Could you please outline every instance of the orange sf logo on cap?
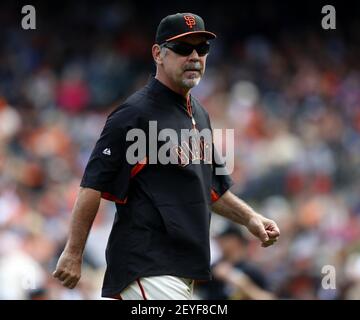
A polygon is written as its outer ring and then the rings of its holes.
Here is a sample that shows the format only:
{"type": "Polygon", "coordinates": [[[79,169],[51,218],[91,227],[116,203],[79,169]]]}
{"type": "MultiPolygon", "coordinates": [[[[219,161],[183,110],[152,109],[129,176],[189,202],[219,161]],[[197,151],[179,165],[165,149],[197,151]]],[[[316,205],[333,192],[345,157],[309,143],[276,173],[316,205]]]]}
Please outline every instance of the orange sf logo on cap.
{"type": "Polygon", "coordinates": [[[190,15],[185,15],[184,18],[186,22],[186,24],[190,27],[188,28],[192,28],[196,23],[194,16],[190,15]]]}

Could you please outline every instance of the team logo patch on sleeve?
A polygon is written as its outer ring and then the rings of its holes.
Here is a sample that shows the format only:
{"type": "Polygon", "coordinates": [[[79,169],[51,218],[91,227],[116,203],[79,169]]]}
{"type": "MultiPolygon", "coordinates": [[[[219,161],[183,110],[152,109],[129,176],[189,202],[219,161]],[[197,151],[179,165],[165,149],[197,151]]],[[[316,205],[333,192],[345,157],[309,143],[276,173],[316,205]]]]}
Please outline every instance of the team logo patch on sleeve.
{"type": "Polygon", "coordinates": [[[102,153],[106,155],[111,155],[111,151],[110,148],[105,148],[102,153]]]}

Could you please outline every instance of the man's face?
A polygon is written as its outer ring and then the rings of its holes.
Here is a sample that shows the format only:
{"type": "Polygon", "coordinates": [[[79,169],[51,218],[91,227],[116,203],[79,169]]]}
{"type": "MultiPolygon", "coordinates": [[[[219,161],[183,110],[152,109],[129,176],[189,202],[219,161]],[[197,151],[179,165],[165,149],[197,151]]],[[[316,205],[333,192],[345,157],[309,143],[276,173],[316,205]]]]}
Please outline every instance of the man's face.
{"type": "MultiPolygon", "coordinates": [[[[165,53],[162,57],[162,65],[165,73],[168,78],[175,84],[180,87],[189,89],[197,85],[202,77],[205,71],[205,69],[207,54],[203,55],[199,55],[196,50],[193,50],[192,53],[187,56],[183,56],[174,52],[172,49],[167,48],[165,53]]],[[[204,36],[196,35],[189,35],[175,40],[171,42],[182,42],[191,44],[195,45],[206,42],[206,38],[204,36]]]]}

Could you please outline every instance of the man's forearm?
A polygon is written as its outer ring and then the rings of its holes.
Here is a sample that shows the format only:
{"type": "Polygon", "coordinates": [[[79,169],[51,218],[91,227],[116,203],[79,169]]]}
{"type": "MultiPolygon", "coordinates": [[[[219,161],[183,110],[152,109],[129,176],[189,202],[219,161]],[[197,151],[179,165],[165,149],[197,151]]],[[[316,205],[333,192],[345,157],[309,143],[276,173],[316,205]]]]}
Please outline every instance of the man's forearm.
{"type": "Polygon", "coordinates": [[[98,210],[100,202],[101,196],[100,192],[92,189],[86,188],[81,188],[80,190],[73,209],[68,240],[66,246],[65,250],[69,253],[76,256],[81,257],[83,253],[88,235],[98,210]]]}
{"type": "Polygon", "coordinates": [[[247,224],[251,217],[257,214],[253,209],[242,200],[236,196],[230,191],[226,191],[212,206],[212,210],[216,213],[225,217],[233,221],[233,222],[245,225],[247,224]]]}

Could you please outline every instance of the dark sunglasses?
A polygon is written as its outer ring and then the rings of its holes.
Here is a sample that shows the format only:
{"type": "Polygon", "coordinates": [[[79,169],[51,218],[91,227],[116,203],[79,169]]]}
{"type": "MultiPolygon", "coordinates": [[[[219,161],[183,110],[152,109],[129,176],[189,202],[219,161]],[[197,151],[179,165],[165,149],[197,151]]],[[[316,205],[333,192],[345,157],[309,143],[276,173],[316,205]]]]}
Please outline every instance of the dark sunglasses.
{"type": "Polygon", "coordinates": [[[199,56],[203,56],[209,53],[210,47],[210,43],[208,42],[202,42],[196,45],[191,44],[183,42],[166,42],[161,46],[168,48],[174,52],[182,56],[186,56],[190,55],[195,49],[199,56]]]}

